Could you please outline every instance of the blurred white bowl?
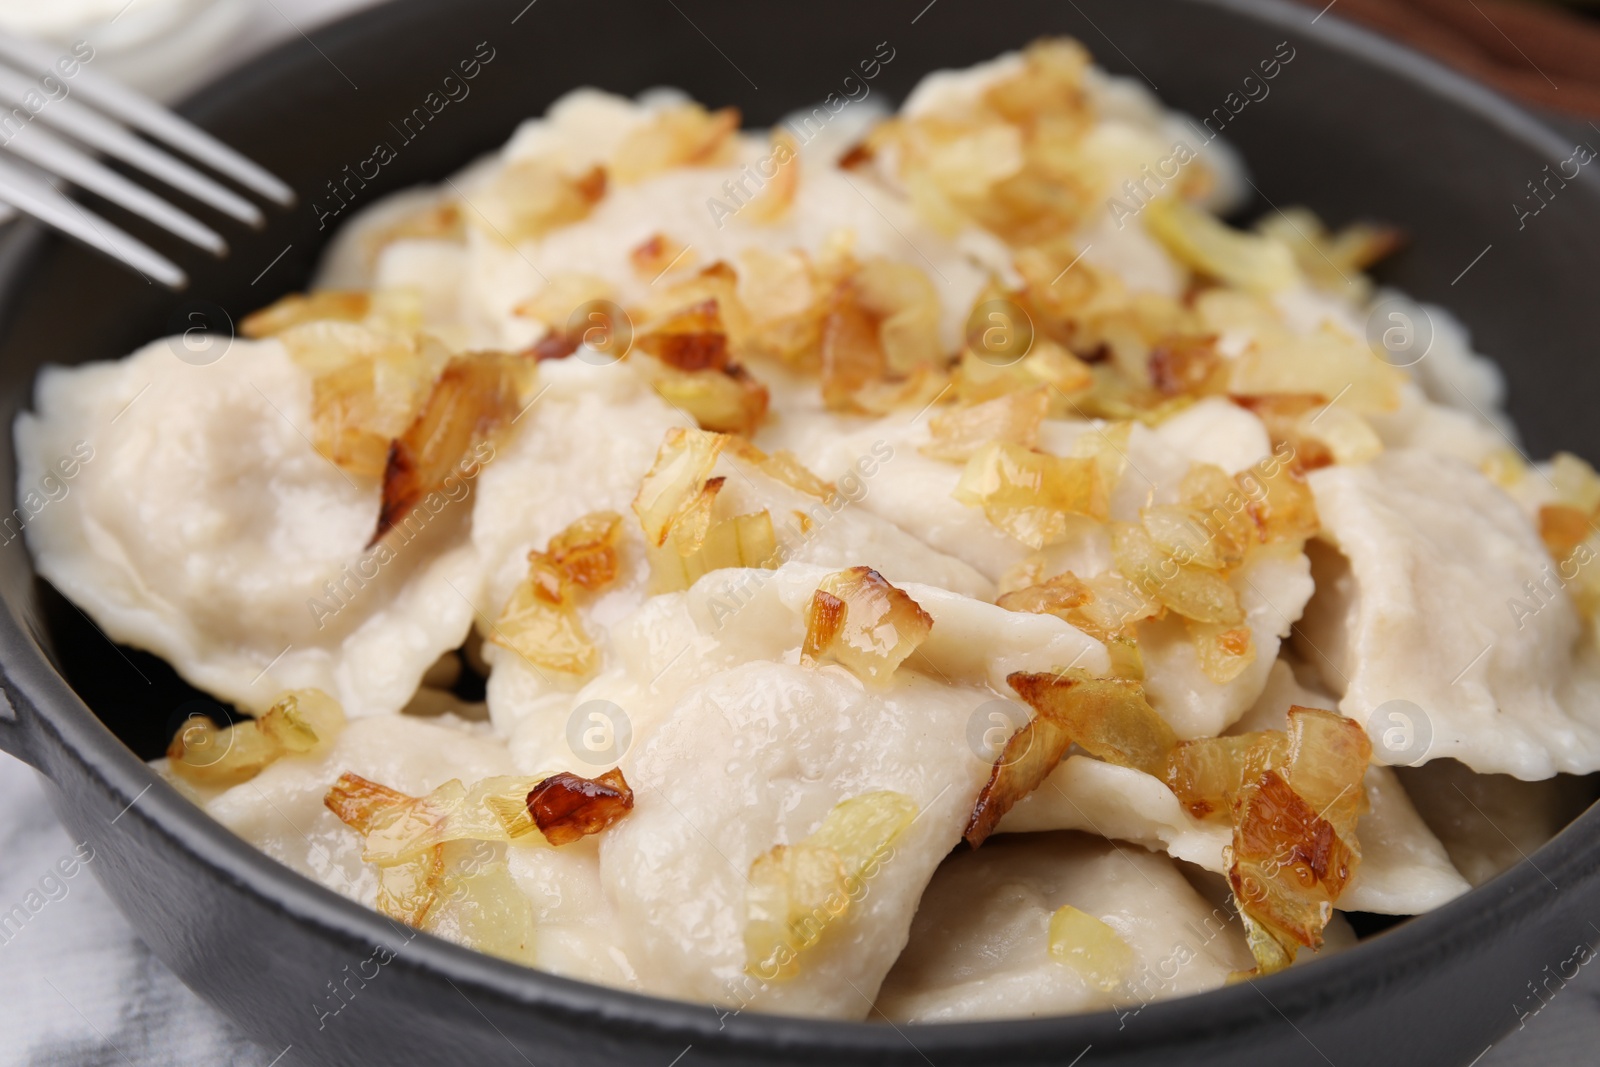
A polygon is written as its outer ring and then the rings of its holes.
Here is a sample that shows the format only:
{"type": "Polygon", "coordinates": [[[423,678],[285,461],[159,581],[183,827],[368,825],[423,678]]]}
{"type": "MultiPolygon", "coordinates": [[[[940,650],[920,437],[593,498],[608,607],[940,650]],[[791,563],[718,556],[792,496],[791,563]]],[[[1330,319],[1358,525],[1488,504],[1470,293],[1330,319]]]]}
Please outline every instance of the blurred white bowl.
{"type": "Polygon", "coordinates": [[[91,68],[160,99],[173,99],[208,76],[256,10],[252,0],[0,0],[0,27],[65,47],[85,39],[96,49],[91,68]]]}

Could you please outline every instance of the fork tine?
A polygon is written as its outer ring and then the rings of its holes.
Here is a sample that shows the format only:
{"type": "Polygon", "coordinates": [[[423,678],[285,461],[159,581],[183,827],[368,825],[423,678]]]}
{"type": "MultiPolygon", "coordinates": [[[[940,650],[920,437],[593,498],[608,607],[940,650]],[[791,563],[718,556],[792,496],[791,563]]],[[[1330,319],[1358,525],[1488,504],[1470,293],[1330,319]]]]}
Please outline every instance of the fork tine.
{"type": "Polygon", "coordinates": [[[71,201],[63,194],[11,164],[0,160],[0,200],[102,253],[131,267],[142,275],[175,289],[183,289],[187,284],[187,276],[176,264],[137,239],[71,201]]]}
{"type": "MultiPolygon", "coordinates": [[[[23,108],[23,116],[29,116],[13,137],[30,128],[33,117],[71,136],[90,147],[118,158],[196,199],[257,229],[265,223],[265,217],[256,205],[176,158],[136,136],[115,122],[74,100],[61,98],[35,113],[23,108]]],[[[0,64],[0,102],[20,104],[28,92],[37,89],[29,78],[0,64]]],[[[8,124],[17,113],[15,107],[9,116],[0,110],[0,139],[8,132],[8,124]]]]}
{"type": "Polygon", "coordinates": [[[0,146],[43,169],[98,194],[157,225],[218,256],[226,254],[227,246],[221,235],[189,214],[173,206],[144,188],[130,181],[59,138],[40,128],[25,128],[0,146]]]}
{"type": "MultiPolygon", "coordinates": [[[[108,113],[181,151],[252,190],[286,207],[295,204],[295,194],[289,186],[268,171],[191,123],[146,97],[90,70],[80,69],[70,80],[70,89],[108,113]]],[[[0,31],[0,55],[27,68],[51,69],[59,57],[52,49],[27,39],[0,31]]]]}

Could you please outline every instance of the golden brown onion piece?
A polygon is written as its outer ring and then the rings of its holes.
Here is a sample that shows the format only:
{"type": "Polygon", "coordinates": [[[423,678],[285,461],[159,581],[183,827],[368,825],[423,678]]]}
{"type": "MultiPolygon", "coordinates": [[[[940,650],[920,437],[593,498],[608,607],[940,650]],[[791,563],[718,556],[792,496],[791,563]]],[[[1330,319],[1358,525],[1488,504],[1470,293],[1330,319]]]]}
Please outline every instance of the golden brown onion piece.
{"type": "Polygon", "coordinates": [[[327,320],[359,322],[367,316],[371,306],[369,293],[327,290],[305,294],[291,294],[241,320],[239,326],[240,333],[247,338],[258,339],[275,336],[293,327],[311,322],[327,320]]]}
{"type": "Polygon", "coordinates": [[[551,539],[545,551],[532,550],[528,553],[529,573],[515,588],[491,630],[488,640],[511,650],[536,667],[581,676],[590,673],[598,663],[599,652],[587,635],[577,612],[578,589],[599,590],[615,579],[619,568],[617,549],[622,529],[622,517],[612,512],[597,512],[582,517],[551,539]]]}
{"type": "Polygon", "coordinates": [[[624,816],[633,808],[634,794],[618,767],[590,780],[564,771],[543,780],[528,793],[526,800],[527,810],[540,831],[551,845],[560,846],[603,831],[624,816]]]}
{"type": "Polygon", "coordinates": [[[914,822],[919,808],[910,797],[889,790],[858,795],[835,805],[814,833],[791,845],[778,844],[752,862],[748,877],[747,916],[744,934],[747,972],[764,980],[781,980],[797,973],[800,955],[822,938],[827,928],[847,913],[853,901],[860,900],[869,881],[892,854],[892,843],[914,822]]]}
{"type": "Polygon", "coordinates": [[[391,443],[383,478],[383,492],[379,520],[369,546],[403,523],[415,507],[443,488],[450,477],[463,477],[463,469],[473,469],[476,451],[519,414],[520,381],[526,369],[520,358],[500,353],[475,353],[456,357],[447,364],[410,428],[391,443]]]}
{"type": "Polygon", "coordinates": [[[926,639],[934,620],[909,596],[872,569],[860,566],[824,577],[808,608],[806,632],[801,654],[802,663],[813,667],[826,658],[836,661],[870,684],[887,685],[896,668],[926,639]]]}
{"type": "Polygon", "coordinates": [[[710,475],[729,438],[718,433],[674,427],[665,435],[652,468],[643,479],[632,506],[641,523],[648,545],[659,547],[666,544],[670,534],[678,543],[681,554],[688,555],[698,549],[710,524],[711,507],[723,481],[710,475]]]}
{"type": "MultiPolygon", "coordinates": [[[[379,912],[415,928],[421,927],[437,901],[444,874],[443,845],[435,845],[403,861],[379,867],[379,884],[376,905],[379,912]]],[[[419,800],[346,771],[324,796],[324,805],[350,827],[365,836],[396,817],[419,800]]]]}
{"type": "Polygon", "coordinates": [[[196,785],[226,787],[248,781],[282,756],[318,753],[328,748],[346,723],[341,704],[318,689],[286,691],[260,719],[245,719],[221,729],[202,716],[192,716],[176,732],[166,752],[172,772],[178,777],[196,785]]]}

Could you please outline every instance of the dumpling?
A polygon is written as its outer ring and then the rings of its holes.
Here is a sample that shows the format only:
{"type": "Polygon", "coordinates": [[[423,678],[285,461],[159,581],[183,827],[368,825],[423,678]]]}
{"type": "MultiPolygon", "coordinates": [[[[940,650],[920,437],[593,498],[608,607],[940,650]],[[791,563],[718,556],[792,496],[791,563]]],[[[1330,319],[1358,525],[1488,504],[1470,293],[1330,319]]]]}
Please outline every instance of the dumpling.
{"type": "Polygon", "coordinates": [[[878,1008],[892,1022],[946,1022],[985,1018],[1027,1018],[1125,1006],[1222,987],[1230,974],[1254,966],[1236,916],[1226,908],[1214,906],[1192,887],[1169,858],[1078,834],[1051,833],[994,837],[979,850],[958,852],[941,866],[923,897],[907,947],[879,993],[878,1008]],[[1067,904],[1108,927],[1125,946],[1082,968],[1050,954],[1051,915],[1067,904]]]}
{"type": "MultiPolygon", "coordinates": [[[[617,757],[637,796],[633,813],[607,832],[601,846],[601,877],[617,919],[616,935],[643,989],[723,1003],[777,1005],[798,1014],[864,1019],[879,981],[900,953],[920,894],[933,870],[960,838],[991,761],[971,737],[1008,671],[1074,664],[1099,673],[1109,667],[1104,647],[1054,617],[1020,615],[942,590],[908,583],[902,587],[934,620],[928,637],[885,687],[869,687],[841,666],[799,666],[805,607],[827,570],[792,563],[776,571],[716,571],[684,593],[659,596],[642,610],[650,619],[625,633],[642,644],[625,659],[637,705],[623,704],[627,679],[601,678],[574,698],[580,707],[605,685],[631,720],[632,749],[617,757]],[[862,899],[829,927],[826,938],[800,955],[798,973],[778,986],[748,977],[744,931],[751,864],[777,846],[798,844],[844,802],[883,792],[900,794],[915,812],[862,899]]],[[[523,722],[513,747],[523,768],[543,759],[571,760],[567,707],[547,707],[523,722]]]]}
{"type": "Polygon", "coordinates": [[[15,429],[22,487],[43,483],[61,456],[88,453],[66,493],[33,516],[25,532],[40,573],[87,612],[111,639],[157,653],[194,685],[248,710],[263,711],[287,688],[319,688],[336,697],[351,717],[398,711],[411,697],[430,663],[465,639],[480,578],[478,557],[465,537],[467,482],[409,530],[367,549],[380,510],[378,481],[347,475],[310,443],[312,383],[279,343],[234,341],[221,358],[203,366],[177,358],[174,341],[151,344],[123,361],[42,371],[33,412],[20,416],[15,429]]]}
{"type": "Polygon", "coordinates": [[[1580,773],[1600,768],[1600,700],[1569,687],[1580,620],[1570,599],[1562,594],[1531,596],[1553,564],[1538,534],[1517,505],[1477,470],[1457,460],[1412,450],[1393,450],[1363,467],[1328,467],[1309,475],[1326,539],[1339,551],[1321,551],[1314,562],[1318,591],[1303,622],[1304,654],[1321,670],[1324,683],[1340,697],[1339,711],[1366,725],[1374,740],[1375,758],[1413,764],[1420,756],[1409,748],[1397,758],[1381,744],[1385,704],[1402,700],[1420,710],[1432,740],[1425,758],[1454,758],[1481,772],[1537,779],[1562,771],[1580,773]]]}
{"type": "Polygon", "coordinates": [[[423,796],[455,777],[468,784],[513,771],[504,746],[484,730],[447,716],[433,721],[395,715],[349,722],[326,752],[313,756],[285,755],[250,780],[217,793],[203,803],[207,812],[249,843],[324,886],[373,907],[377,891],[376,868],[362,861],[363,839],[323,805],[325,794],[342,773],[349,772],[412,796],[423,796]]]}

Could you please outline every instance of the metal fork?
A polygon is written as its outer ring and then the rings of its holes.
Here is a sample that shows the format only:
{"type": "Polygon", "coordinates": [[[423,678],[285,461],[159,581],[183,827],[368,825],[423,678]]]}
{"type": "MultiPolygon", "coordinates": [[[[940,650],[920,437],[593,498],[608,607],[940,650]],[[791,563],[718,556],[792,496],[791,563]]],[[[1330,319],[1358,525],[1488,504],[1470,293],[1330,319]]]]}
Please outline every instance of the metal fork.
{"type": "Polygon", "coordinates": [[[0,203],[28,215],[126,265],[147,278],[179,290],[187,284],[186,272],[161,253],[70,199],[48,179],[53,176],[91,192],[219,257],[227,253],[227,243],[217,230],[101,163],[90,150],[119,160],[231,218],[257,229],[266,223],[256,204],[151,141],[159,141],[265,199],[286,207],[296,202],[292,188],[263,168],[149,98],[84,67],[77,58],[31,40],[0,32],[0,147],[25,163],[0,161],[0,203]],[[65,90],[59,97],[49,83],[65,90]]]}

